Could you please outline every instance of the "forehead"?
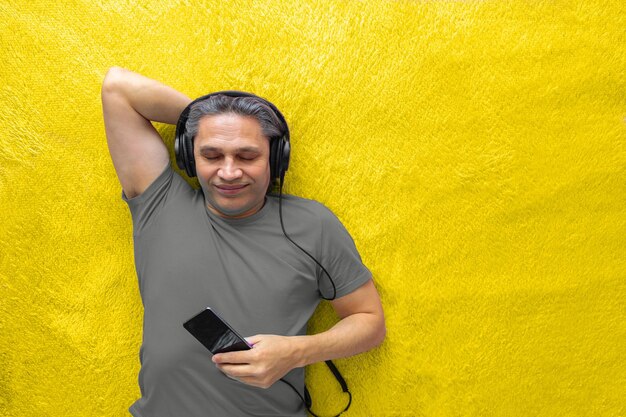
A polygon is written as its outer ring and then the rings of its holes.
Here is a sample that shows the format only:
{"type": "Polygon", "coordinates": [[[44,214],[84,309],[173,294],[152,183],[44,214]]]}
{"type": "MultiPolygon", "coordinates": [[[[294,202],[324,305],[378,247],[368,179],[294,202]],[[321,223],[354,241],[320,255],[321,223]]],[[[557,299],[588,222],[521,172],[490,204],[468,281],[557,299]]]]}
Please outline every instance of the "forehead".
{"type": "Polygon", "coordinates": [[[224,114],[205,116],[200,119],[197,134],[194,141],[194,148],[199,149],[207,146],[225,149],[255,146],[262,148],[268,144],[268,139],[263,135],[261,126],[256,118],[249,116],[243,116],[229,113],[224,114]]]}

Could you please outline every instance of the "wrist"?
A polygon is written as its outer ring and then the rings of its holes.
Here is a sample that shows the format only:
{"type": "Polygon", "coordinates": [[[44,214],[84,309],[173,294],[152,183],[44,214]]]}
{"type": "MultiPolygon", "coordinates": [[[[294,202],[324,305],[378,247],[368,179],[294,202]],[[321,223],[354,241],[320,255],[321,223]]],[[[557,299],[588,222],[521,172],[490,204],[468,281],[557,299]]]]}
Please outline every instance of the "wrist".
{"type": "Polygon", "coordinates": [[[311,336],[293,336],[292,339],[292,349],[293,347],[292,356],[294,359],[295,367],[300,368],[309,365],[308,361],[309,341],[311,336]]]}

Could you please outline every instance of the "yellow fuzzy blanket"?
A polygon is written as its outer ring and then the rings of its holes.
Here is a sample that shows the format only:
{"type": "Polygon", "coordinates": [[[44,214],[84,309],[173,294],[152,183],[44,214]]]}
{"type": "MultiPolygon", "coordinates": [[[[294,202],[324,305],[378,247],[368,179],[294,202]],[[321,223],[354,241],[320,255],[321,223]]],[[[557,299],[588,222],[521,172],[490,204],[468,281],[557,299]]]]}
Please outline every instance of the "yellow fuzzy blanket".
{"type": "MultiPolygon", "coordinates": [[[[106,145],[100,99],[100,84],[109,66],[123,66],[170,85],[193,97],[224,89],[251,91],[273,101],[284,112],[292,131],[292,161],[285,191],[324,202],[345,223],[375,279],[386,313],[387,337],[381,348],[337,362],[355,397],[347,416],[626,416],[626,324],[626,8],[623,1],[309,1],[207,2],[192,0],[0,1],[0,416],[128,416],[127,408],[139,395],[137,380],[143,316],[132,256],[132,224],[106,145]]],[[[342,409],[345,399],[324,364],[309,366],[307,379],[318,415],[331,415],[342,409]]],[[[323,331],[337,320],[328,304],[321,305],[309,331],[323,331]]],[[[159,130],[173,155],[174,126],[158,125],[159,130]]]]}

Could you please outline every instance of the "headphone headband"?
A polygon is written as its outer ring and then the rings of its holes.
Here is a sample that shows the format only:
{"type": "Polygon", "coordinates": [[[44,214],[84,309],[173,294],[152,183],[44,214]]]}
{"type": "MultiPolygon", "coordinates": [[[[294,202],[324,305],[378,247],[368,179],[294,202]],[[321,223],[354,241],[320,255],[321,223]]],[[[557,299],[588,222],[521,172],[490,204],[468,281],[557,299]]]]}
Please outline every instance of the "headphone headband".
{"type": "Polygon", "coordinates": [[[191,108],[194,104],[220,94],[232,97],[252,97],[260,100],[271,109],[284,126],[285,132],[280,138],[270,138],[270,163],[271,179],[272,183],[278,182],[282,183],[289,164],[290,150],[290,137],[289,128],[285,118],[275,105],[269,101],[252,93],[234,90],[225,90],[208,94],[197,98],[187,105],[180,115],[176,126],[175,145],[175,152],[178,167],[186,172],[189,177],[196,177],[195,161],[193,151],[193,138],[186,134],[186,125],[191,108]]]}

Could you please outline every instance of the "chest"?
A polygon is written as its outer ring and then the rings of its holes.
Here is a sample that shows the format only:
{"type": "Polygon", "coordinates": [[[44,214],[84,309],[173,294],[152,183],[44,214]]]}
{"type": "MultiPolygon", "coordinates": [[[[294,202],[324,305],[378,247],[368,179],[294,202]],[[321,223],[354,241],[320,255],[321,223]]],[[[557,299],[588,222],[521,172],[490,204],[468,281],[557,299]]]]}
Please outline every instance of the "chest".
{"type": "MultiPolygon", "coordinates": [[[[214,226],[207,219],[203,222],[180,219],[176,222],[168,222],[136,242],[136,262],[141,294],[145,309],[169,311],[181,318],[190,316],[205,307],[210,306],[229,317],[228,321],[239,330],[248,334],[265,332],[269,333],[286,334],[304,326],[319,301],[317,267],[313,261],[285,238],[280,227],[257,230],[250,228],[227,229],[214,226]]],[[[300,237],[298,244],[314,255],[317,250],[315,236],[307,238],[300,237]]]]}

